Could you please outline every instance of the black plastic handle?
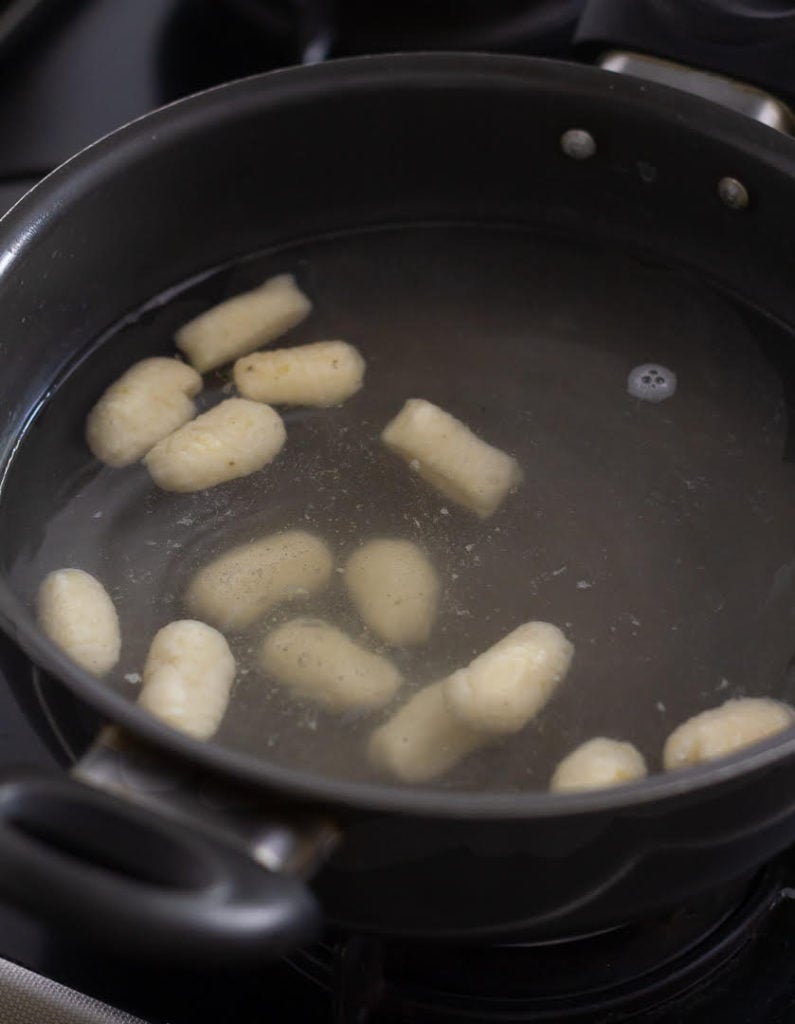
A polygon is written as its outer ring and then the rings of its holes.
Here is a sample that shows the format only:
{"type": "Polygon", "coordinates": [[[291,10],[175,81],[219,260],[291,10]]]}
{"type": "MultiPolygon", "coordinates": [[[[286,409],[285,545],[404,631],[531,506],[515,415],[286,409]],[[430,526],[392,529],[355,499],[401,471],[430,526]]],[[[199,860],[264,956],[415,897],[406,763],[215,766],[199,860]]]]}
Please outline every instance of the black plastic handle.
{"type": "Polygon", "coordinates": [[[300,880],[265,870],[242,849],[67,778],[24,778],[0,782],[0,898],[50,923],[134,957],[209,964],[234,963],[278,955],[314,936],[321,918],[315,898],[300,880]]]}
{"type": "Polygon", "coordinates": [[[790,0],[586,0],[577,30],[575,41],[580,51],[591,57],[608,48],[636,50],[715,72],[755,84],[785,98],[795,98],[795,3],[790,0]]]}

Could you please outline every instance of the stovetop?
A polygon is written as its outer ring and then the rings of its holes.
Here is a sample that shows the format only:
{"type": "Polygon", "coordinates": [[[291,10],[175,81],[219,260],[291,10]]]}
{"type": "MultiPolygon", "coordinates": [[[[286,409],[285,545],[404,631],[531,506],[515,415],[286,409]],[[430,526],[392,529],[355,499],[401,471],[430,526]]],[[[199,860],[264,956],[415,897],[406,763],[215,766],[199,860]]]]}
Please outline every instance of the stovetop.
{"type": "MultiPolygon", "coordinates": [[[[713,1019],[730,1024],[788,1024],[795,1021],[795,849],[754,878],[667,917],[603,935],[550,946],[471,949],[385,944],[367,937],[333,935],[284,961],[241,973],[198,974],[113,959],[71,935],[58,935],[13,912],[0,907],[0,956],[157,1024],[293,1022],[432,1024],[436,1021],[652,1021],[687,1024],[713,1019]]],[[[0,210],[5,209],[49,170],[100,135],[158,105],[219,82],[305,59],[398,49],[479,49],[565,57],[582,0],[408,0],[396,4],[357,0],[199,0],[0,0],[0,210]],[[9,11],[24,24],[7,33],[9,11]]],[[[0,636],[0,770],[22,765],[56,773],[68,765],[75,739],[58,735],[57,711],[29,663],[0,636]]],[[[94,719],[85,712],[85,736],[89,737],[94,719]]]]}

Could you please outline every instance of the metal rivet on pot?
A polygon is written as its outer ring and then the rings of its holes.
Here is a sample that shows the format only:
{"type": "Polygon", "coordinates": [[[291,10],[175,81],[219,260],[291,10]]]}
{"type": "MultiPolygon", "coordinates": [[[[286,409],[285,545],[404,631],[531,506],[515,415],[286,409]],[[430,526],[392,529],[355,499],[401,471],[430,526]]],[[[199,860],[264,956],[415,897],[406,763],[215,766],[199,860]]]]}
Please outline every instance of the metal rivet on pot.
{"type": "Polygon", "coordinates": [[[728,176],[720,179],[717,188],[718,195],[721,201],[728,207],[734,210],[742,210],[748,207],[750,199],[747,188],[738,179],[728,176]]]}
{"type": "Polygon", "coordinates": [[[576,128],[572,128],[563,133],[560,140],[561,148],[566,155],[576,160],[584,160],[593,156],[596,152],[596,141],[588,131],[576,128]]]}

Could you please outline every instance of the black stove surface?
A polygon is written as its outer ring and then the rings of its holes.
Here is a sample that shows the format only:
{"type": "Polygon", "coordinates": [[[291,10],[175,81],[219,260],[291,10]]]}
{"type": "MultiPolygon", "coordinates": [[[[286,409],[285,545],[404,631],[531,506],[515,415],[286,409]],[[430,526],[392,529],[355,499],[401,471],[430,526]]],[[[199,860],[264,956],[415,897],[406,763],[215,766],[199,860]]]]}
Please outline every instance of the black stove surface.
{"type": "MultiPolygon", "coordinates": [[[[346,1024],[520,1021],[658,1021],[687,1024],[713,1019],[730,1024],[788,1024],[795,1021],[795,849],[752,879],[663,918],[602,935],[553,945],[466,949],[382,943],[362,936],[334,936],[279,963],[236,974],[193,973],[111,959],[70,935],[58,935],[11,911],[0,908],[0,955],[156,1024],[253,1024],[264,1021],[346,1024]]],[[[49,170],[100,135],[162,103],[213,84],[305,59],[399,49],[476,49],[564,56],[583,0],[408,0],[399,3],[338,0],[10,0],[0,0],[0,209],[5,209],[49,170]]],[[[0,636],[0,769],[25,766],[60,772],[97,725],[88,711],[76,716],[79,727],[67,736],[58,728],[58,693],[43,686],[28,662],[0,636]]]]}

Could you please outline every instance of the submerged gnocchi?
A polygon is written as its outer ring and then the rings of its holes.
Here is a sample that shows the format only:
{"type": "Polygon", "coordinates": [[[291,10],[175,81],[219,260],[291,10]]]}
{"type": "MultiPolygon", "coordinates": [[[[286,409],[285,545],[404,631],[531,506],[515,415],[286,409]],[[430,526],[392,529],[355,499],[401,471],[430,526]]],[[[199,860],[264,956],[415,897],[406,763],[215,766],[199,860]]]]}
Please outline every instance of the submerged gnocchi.
{"type": "Polygon", "coordinates": [[[288,530],[237,546],[221,555],[198,572],[189,586],[185,598],[187,606],[195,615],[205,619],[222,630],[239,631],[247,628],[283,602],[304,599],[320,591],[328,585],[333,567],[333,556],[325,542],[311,533],[300,530],[288,530]]]}
{"type": "Polygon", "coordinates": [[[366,543],[351,555],[345,566],[344,579],[352,600],[364,622],[384,641],[395,646],[421,644],[427,642],[432,631],[437,612],[440,586],[438,576],[426,554],[415,544],[407,540],[377,539],[366,543]]]}
{"type": "Polygon", "coordinates": [[[306,317],[312,309],[312,303],[297,285],[291,274],[281,274],[268,279],[259,287],[232,297],[209,309],[176,331],[175,340],[177,346],[201,374],[247,354],[279,337],[306,317]]]}
{"type": "Polygon", "coordinates": [[[333,711],[345,711],[379,708],[390,701],[402,683],[400,672],[389,660],[366,649],[333,625],[320,619],[300,618],[289,621],[268,634],[262,646],[260,660],[261,668],[300,697],[304,697],[333,711]]]}
{"type": "Polygon", "coordinates": [[[532,622],[520,627],[478,657],[467,667],[420,690],[383,725],[373,733],[367,750],[373,764],[405,782],[427,781],[448,771],[467,755],[502,736],[520,731],[549,699],[568,669],[574,648],[557,628],[548,623],[532,622]]]}
{"type": "Polygon", "coordinates": [[[373,732],[368,745],[368,756],[374,766],[405,783],[425,782],[444,774],[466,756],[488,741],[489,737],[460,719],[453,713],[446,698],[444,681],[438,681],[417,692],[385,723],[373,732]]]}

